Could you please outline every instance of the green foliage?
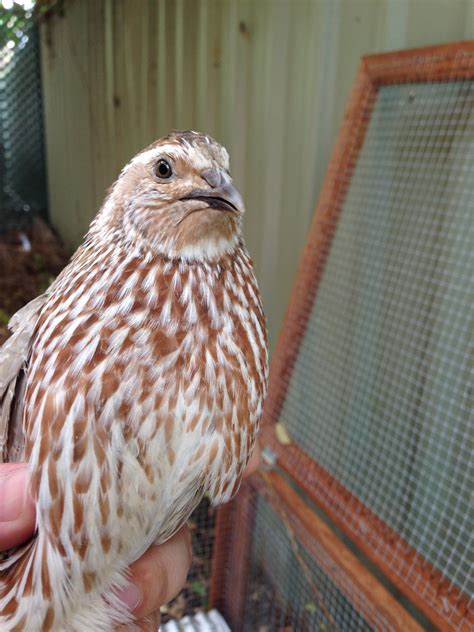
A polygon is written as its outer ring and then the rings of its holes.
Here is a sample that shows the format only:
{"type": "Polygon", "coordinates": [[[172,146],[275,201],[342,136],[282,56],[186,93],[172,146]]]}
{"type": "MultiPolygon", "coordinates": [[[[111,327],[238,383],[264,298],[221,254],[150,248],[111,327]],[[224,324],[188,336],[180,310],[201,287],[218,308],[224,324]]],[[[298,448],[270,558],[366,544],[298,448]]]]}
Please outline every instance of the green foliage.
{"type": "Polygon", "coordinates": [[[22,39],[31,22],[32,10],[25,10],[23,6],[15,2],[11,9],[5,9],[0,0],[0,52],[5,46],[12,47],[22,41],[22,39]],[[8,43],[13,41],[13,45],[8,43]]]}
{"type": "Polygon", "coordinates": [[[52,275],[46,272],[40,272],[39,277],[38,282],[39,280],[38,286],[39,292],[42,293],[46,291],[55,279],[56,278],[52,275]]]}
{"type": "Polygon", "coordinates": [[[57,10],[60,14],[62,10],[63,0],[15,0],[10,8],[11,0],[7,4],[7,8],[3,5],[3,0],[0,0],[0,58],[5,48],[12,49],[22,41],[33,22],[39,19],[47,14],[57,10]]]}
{"type": "Polygon", "coordinates": [[[34,252],[32,253],[33,265],[36,271],[40,272],[44,270],[46,262],[43,254],[38,252],[34,252]]]}
{"type": "Polygon", "coordinates": [[[207,591],[206,586],[201,582],[197,580],[191,582],[190,586],[194,593],[202,597],[206,597],[207,591]]]}
{"type": "Polygon", "coordinates": [[[10,316],[4,309],[0,308],[0,325],[7,325],[10,319],[10,316]]]}

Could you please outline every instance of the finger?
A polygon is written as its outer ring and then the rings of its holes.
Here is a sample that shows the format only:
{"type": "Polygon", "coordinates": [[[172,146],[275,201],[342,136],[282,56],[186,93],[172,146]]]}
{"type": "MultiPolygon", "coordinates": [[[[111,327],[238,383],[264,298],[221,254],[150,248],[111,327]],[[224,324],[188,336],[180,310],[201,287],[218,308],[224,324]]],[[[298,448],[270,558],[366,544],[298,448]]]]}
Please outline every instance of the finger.
{"type": "Polygon", "coordinates": [[[25,464],[19,463],[5,464],[0,466],[0,550],[4,550],[22,543],[30,538],[35,528],[35,506],[28,492],[28,475],[25,464]]]}
{"type": "Polygon", "coordinates": [[[159,610],[145,617],[140,619],[132,624],[122,625],[116,628],[116,632],[157,632],[159,628],[161,621],[161,616],[159,610]]]}
{"type": "Polygon", "coordinates": [[[141,632],[157,632],[160,625],[161,618],[159,610],[136,622],[136,625],[141,632]]]}
{"type": "Polygon", "coordinates": [[[150,547],[141,558],[130,566],[129,584],[117,594],[120,598],[139,619],[159,610],[160,606],[174,598],[180,591],[185,582],[192,558],[190,533],[187,527],[183,527],[172,538],[162,545],[150,547]]]}
{"type": "Polygon", "coordinates": [[[261,449],[258,440],[255,444],[254,448],[248,463],[243,473],[243,477],[246,478],[248,477],[258,469],[260,463],[261,455],[261,449]]]}

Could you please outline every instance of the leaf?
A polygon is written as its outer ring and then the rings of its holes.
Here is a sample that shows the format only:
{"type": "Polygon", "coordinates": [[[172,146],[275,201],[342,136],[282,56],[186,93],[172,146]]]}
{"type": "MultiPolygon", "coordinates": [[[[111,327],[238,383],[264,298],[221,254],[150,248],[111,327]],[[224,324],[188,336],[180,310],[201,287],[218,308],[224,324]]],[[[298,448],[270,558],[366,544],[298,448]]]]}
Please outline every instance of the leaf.
{"type": "Polygon", "coordinates": [[[42,293],[46,291],[53,282],[55,280],[54,276],[46,272],[43,272],[38,275],[38,288],[40,293],[42,293]]]}
{"type": "Polygon", "coordinates": [[[276,437],[279,443],[285,446],[292,443],[290,436],[285,426],[282,422],[278,422],[275,426],[275,431],[276,437]]]}
{"type": "Polygon", "coordinates": [[[32,252],[33,265],[36,271],[40,272],[44,270],[46,262],[44,257],[41,253],[37,252],[32,252]]]}
{"type": "Polygon", "coordinates": [[[1,307],[0,310],[0,325],[7,325],[10,319],[10,315],[4,310],[1,307]]]}
{"type": "Polygon", "coordinates": [[[206,586],[201,582],[197,580],[190,582],[190,584],[191,588],[195,594],[196,594],[202,597],[206,596],[207,592],[206,586]]]}
{"type": "Polygon", "coordinates": [[[309,612],[311,614],[316,613],[318,609],[315,603],[311,602],[307,602],[304,607],[305,611],[309,612]]]}

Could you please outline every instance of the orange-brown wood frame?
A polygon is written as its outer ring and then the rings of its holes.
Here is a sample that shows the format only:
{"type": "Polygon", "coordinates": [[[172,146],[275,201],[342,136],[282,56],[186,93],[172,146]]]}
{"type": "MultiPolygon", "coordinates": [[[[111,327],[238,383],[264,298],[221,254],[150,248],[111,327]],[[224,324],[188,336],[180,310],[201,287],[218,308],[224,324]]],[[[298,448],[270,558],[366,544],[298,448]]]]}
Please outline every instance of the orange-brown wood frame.
{"type": "Polygon", "coordinates": [[[217,513],[216,530],[216,536],[213,552],[209,602],[211,607],[216,608],[222,612],[234,632],[239,632],[244,621],[248,579],[253,528],[254,524],[256,491],[251,482],[245,480],[239,493],[238,498],[219,508],[217,513]],[[235,529],[235,525],[239,525],[238,534],[235,529]]]}
{"type": "MultiPolygon", "coordinates": [[[[288,306],[282,330],[271,364],[269,393],[264,410],[262,444],[267,445],[276,453],[278,465],[293,478],[304,491],[410,601],[440,630],[458,629],[463,630],[474,629],[474,612],[467,596],[461,593],[393,530],[381,520],[299,447],[295,445],[283,446],[276,440],[274,426],[280,415],[293,369],[330,250],[335,230],[370,119],[379,88],[386,85],[474,79],[474,42],[462,42],[454,44],[364,57],[361,62],[354,86],[332,154],[288,306]],[[416,569],[417,577],[422,577],[428,590],[423,596],[415,589],[413,576],[395,571],[387,561],[377,553],[376,543],[382,543],[388,552],[399,557],[407,568],[416,569]],[[364,533],[348,527],[350,514],[364,516],[364,533]]],[[[217,594],[224,588],[217,583],[223,580],[222,569],[216,561],[213,568],[213,602],[218,603],[217,594]]],[[[228,544],[222,541],[222,532],[217,527],[215,560],[228,544]]],[[[380,592],[372,591],[373,604],[386,611],[388,601],[380,602],[380,592]]],[[[229,528],[230,509],[222,508],[221,524],[229,528]]],[[[235,506],[248,500],[236,498],[235,506]]],[[[245,545],[250,545],[248,533],[245,538],[245,545]]],[[[231,553],[232,558],[239,563],[238,557],[231,553]]]]}
{"type": "Polygon", "coordinates": [[[363,57],[328,167],[296,278],[271,366],[269,391],[265,406],[263,426],[277,420],[287,393],[282,384],[288,384],[322,276],[334,233],[334,227],[338,221],[354,169],[365,135],[379,87],[391,84],[454,80],[474,78],[474,42],[463,42],[456,44],[403,51],[363,57]]]}
{"type": "Polygon", "coordinates": [[[260,493],[264,493],[276,513],[280,512],[282,507],[286,507],[286,517],[303,548],[307,539],[304,533],[299,537],[301,531],[298,527],[298,522],[302,525],[312,540],[318,542],[333,563],[327,569],[328,576],[369,625],[376,629],[378,620],[383,619],[395,630],[402,630],[406,632],[421,632],[422,628],[406,611],[392,595],[367,569],[340,540],[321,518],[317,516],[300,497],[276,471],[261,475],[264,484],[260,486],[260,493]],[[347,589],[345,582],[341,582],[341,571],[350,579],[359,594],[359,598],[347,589]],[[374,619],[375,609],[366,607],[369,602],[375,604],[379,619],[374,619]]]}
{"type": "Polygon", "coordinates": [[[386,525],[336,480],[297,446],[281,446],[275,438],[273,424],[278,420],[286,396],[286,392],[328,256],[331,244],[361,147],[363,143],[379,87],[387,85],[474,79],[474,42],[470,41],[440,46],[374,55],[363,57],[322,188],[285,317],[282,330],[271,364],[269,392],[264,411],[262,444],[271,446],[278,458],[278,463],[305,491],[308,495],[355,543],[360,549],[421,612],[441,630],[460,629],[474,629],[474,611],[468,597],[460,592],[392,529],[386,525]],[[422,597],[413,585],[414,577],[397,572],[375,551],[374,542],[383,542],[386,549],[400,558],[407,568],[419,569],[418,577],[422,576],[429,591],[422,597]],[[365,516],[363,535],[349,528],[341,509],[365,516]],[[328,489],[333,500],[328,502],[328,489]]]}

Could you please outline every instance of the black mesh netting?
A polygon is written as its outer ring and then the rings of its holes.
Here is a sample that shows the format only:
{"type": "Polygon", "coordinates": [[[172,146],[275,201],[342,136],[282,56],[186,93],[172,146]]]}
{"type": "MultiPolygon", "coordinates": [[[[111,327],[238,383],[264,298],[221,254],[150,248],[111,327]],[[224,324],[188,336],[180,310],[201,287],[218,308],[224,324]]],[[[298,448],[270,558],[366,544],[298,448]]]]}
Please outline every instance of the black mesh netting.
{"type": "Polygon", "coordinates": [[[0,7],[0,232],[27,227],[35,215],[45,215],[47,202],[42,110],[39,45],[38,30],[32,16],[28,19],[28,14],[18,15],[19,8],[15,5],[15,11],[8,11],[0,7]]]}

